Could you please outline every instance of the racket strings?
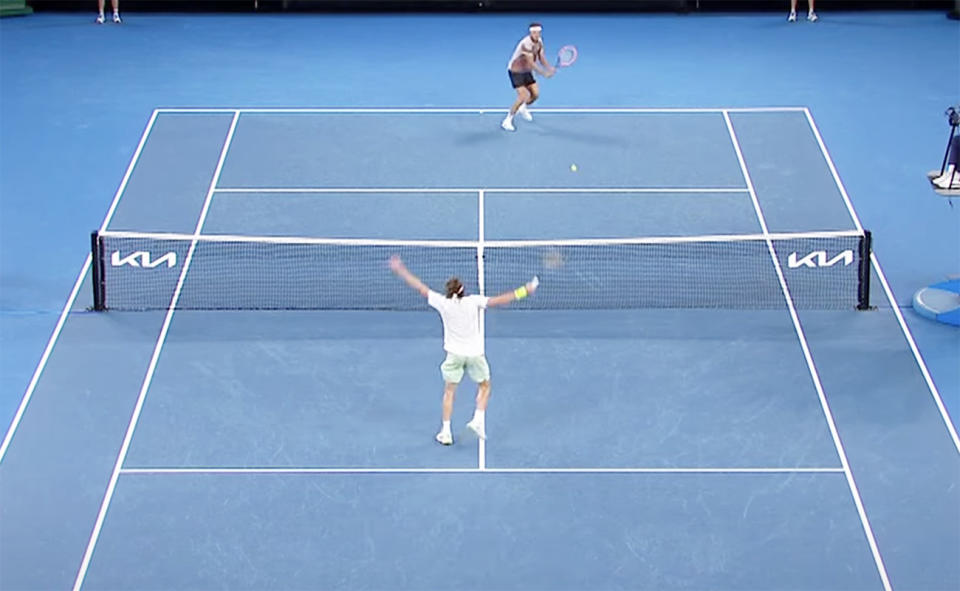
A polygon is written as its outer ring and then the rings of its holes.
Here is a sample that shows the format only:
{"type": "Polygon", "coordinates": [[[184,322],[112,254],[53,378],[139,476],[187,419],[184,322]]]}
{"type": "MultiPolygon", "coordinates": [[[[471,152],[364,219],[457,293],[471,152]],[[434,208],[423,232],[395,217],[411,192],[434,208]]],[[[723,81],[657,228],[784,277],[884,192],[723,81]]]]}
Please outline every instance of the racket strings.
{"type": "Polygon", "coordinates": [[[578,56],[578,52],[576,47],[572,45],[565,45],[558,51],[557,64],[559,66],[568,66],[573,64],[576,60],[578,56]]]}

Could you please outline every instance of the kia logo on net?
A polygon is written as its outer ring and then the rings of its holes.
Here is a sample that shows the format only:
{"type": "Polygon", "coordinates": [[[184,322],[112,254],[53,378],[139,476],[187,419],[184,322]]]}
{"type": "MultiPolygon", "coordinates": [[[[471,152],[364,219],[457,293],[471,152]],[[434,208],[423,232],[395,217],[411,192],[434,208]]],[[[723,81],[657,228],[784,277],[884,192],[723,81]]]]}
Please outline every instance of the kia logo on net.
{"type": "Polygon", "coordinates": [[[114,251],[111,256],[111,263],[113,267],[130,266],[140,268],[146,268],[150,269],[155,268],[165,263],[169,269],[177,265],[177,257],[176,252],[168,252],[153,260],[152,253],[144,251],[136,251],[122,258],[119,251],[114,251]]]}
{"type": "Polygon", "coordinates": [[[842,252],[828,260],[826,251],[820,250],[811,252],[799,259],[797,252],[790,253],[788,257],[788,266],[792,269],[802,267],[814,268],[823,267],[830,267],[841,261],[845,267],[852,264],[854,259],[854,254],[852,250],[847,250],[842,252]]]}

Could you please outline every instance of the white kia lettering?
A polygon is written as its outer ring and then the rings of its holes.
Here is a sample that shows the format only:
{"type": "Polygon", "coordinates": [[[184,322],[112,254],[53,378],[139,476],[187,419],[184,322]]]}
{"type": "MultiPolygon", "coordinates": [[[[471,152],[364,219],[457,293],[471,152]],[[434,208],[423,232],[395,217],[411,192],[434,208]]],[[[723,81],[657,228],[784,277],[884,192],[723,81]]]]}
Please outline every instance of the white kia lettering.
{"type": "Polygon", "coordinates": [[[143,251],[136,251],[125,257],[121,258],[119,251],[114,251],[111,256],[111,264],[116,267],[128,265],[134,267],[141,268],[154,268],[166,263],[168,268],[174,267],[177,263],[177,259],[176,252],[168,252],[156,259],[152,259],[151,253],[143,251]]]}
{"type": "Polygon", "coordinates": [[[833,266],[837,263],[842,261],[845,266],[852,264],[854,259],[854,254],[852,250],[847,250],[840,253],[831,259],[828,259],[826,251],[815,251],[810,253],[803,257],[798,259],[798,253],[794,252],[788,256],[788,265],[791,269],[803,266],[808,268],[827,267],[833,266]]]}

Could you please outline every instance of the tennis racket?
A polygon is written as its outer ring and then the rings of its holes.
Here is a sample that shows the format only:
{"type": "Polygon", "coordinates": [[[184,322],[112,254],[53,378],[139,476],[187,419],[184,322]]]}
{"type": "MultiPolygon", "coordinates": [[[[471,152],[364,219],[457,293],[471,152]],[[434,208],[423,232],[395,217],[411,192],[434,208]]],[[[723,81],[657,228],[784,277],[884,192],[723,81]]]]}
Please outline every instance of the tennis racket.
{"type": "Polygon", "coordinates": [[[555,67],[569,67],[577,60],[578,54],[577,48],[573,45],[567,45],[560,48],[558,52],[557,58],[555,63],[555,67]]]}
{"type": "Polygon", "coordinates": [[[563,254],[559,248],[549,248],[543,252],[541,256],[543,268],[546,270],[557,270],[563,267],[564,263],[564,258],[563,254]]]}

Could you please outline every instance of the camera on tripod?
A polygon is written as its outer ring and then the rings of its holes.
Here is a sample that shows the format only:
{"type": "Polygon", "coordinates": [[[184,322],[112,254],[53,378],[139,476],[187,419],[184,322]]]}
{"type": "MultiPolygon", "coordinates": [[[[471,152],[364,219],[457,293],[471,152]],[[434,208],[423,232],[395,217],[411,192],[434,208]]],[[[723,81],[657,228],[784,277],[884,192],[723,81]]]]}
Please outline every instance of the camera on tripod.
{"type": "Polygon", "coordinates": [[[960,125],[960,104],[953,106],[949,106],[944,113],[950,125],[950,134],[940,171],[931,171],[928,175],[935,191],[941,194],[952,196],[960,194],[960,134],[957,129],[960,125]]]}
{"type": "Polygon", "coordinates": [[[960,126],[960,105],[947,107],[945,114],[951,127],[956,127],[960,126]]]}

